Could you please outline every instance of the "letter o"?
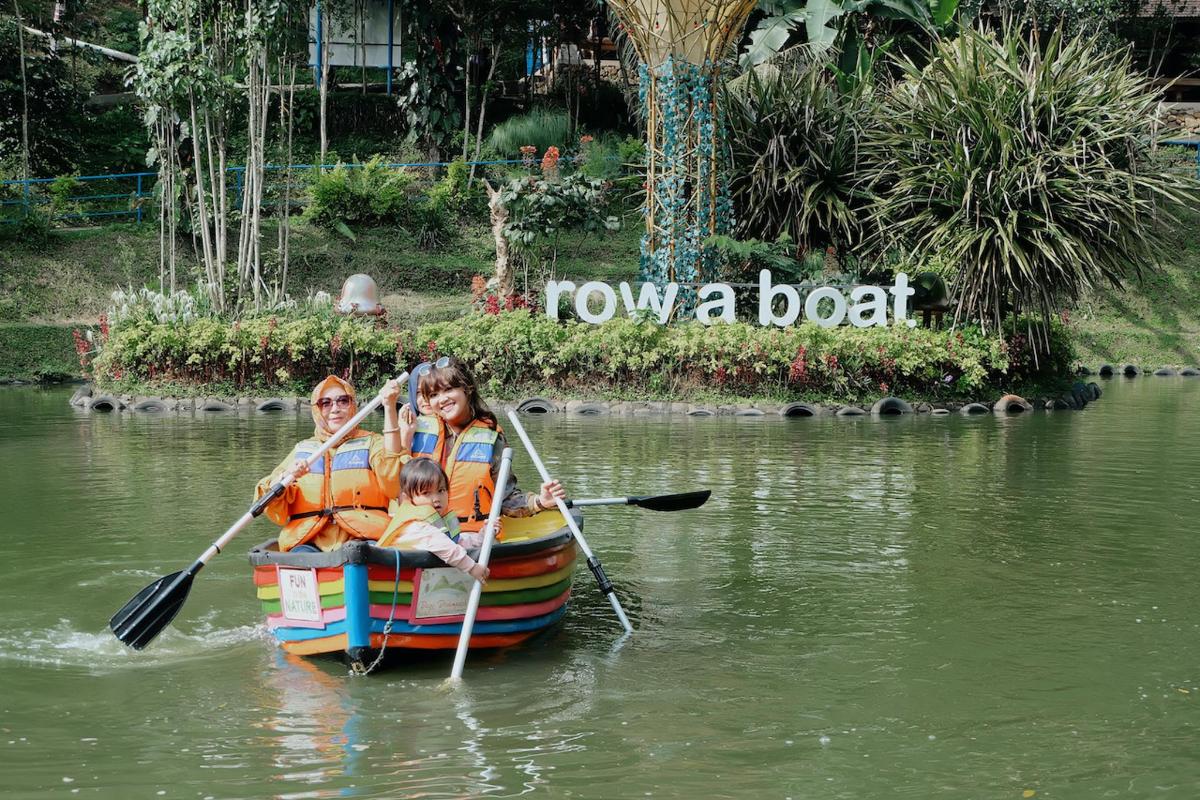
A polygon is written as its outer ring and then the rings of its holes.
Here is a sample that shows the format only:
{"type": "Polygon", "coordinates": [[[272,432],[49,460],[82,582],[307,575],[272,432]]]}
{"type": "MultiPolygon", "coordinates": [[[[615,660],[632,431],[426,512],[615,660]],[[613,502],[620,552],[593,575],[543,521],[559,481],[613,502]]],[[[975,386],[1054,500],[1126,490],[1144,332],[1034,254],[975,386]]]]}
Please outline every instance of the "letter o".
{"type": "Polygon", "coordinates": [[[822,287],[810,292],[805,302],[805,317],[824,328],[831,328],[840,325],[846,316],[847,310],[846,299],[838,289],[831,287],[822,287]],[[830,298],[834,304],[834,311],[828,318],[819,317],[819,304],[821,299],[830,298]]]}
{"type": "Polygon", "coordinates": [[[615,291],[608,284],[598,281],[590,281],[579,287],[575,297],[575,304],[576,312],[580,319],[591,324],[599,324],[612,319],[615,314],[617,301],[615,291]],[[592,314],[588,304],[590,297],[593,292],[598,292],[603,298],[603,306],[599,314],[592,314]]]}

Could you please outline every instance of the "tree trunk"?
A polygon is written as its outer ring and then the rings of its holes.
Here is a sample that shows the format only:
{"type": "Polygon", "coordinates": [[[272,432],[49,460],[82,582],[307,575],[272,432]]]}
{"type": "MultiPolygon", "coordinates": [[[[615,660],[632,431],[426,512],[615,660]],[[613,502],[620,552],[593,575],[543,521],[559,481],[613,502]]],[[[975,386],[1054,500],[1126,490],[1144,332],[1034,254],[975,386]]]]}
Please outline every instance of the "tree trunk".
{"type": "MultiPolygon", "coordinates": [[[[13,6],[16,22],[19,44],[19,56],[22,90],[23,107],[22,118],[22,179],[28,181],[31,176],[29,141],[29,125],[28,94],[24,40],[24,27],[20,11],[18,0],[13,0],[13,6]]],[[[29,186],[27,182],[24,187],[24,194],[28,199],[29,186]]],[[[29,210],[27,200],[25,211],[27,215],[29,210]]]]}
{"type": "Polygon", "coordinates": [[[328,30],[328,16],[322,8],[321,14],[325,18],[319,22],[326,34],[322,38],[320,86],[319,93],[319,116],[320,164],[317,169],[325,163],[327,148],[327,105],[328,85],[330,68],[329,63],[328,30]]]}
{"type": "Polygon", "coordinates": [[[491,226],[496,249],[495,276],[496,290],[501,297],[507,297],[513,293],[514,278],[511,265],[509,243],[504,234],[504,228],[509,218],[509,211],[500,200],[501,193],[490,185],[487,180],[482,180],[489,197],[489,207],[491,226]]]}
{"type": "Polygon", "coordinates": [[[499,43],[494,43],[489,46],[489,71],[482,90],[476,132],[474,153],[468,179],[468,190],[472,186],[477,168],[476,162],[480,160],[484,124],[489,90],[494,74],[499,55],[500,47],[499,43]]]}

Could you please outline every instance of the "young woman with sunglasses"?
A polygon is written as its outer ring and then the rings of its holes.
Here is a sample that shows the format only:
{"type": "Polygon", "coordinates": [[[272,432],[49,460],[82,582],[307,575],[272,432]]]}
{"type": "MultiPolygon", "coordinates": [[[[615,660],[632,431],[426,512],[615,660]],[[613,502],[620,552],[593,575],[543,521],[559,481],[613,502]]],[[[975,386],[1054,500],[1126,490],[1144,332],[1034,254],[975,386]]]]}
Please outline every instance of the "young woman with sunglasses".
{"type": "MultiPolygon", "coordinates": [[[[457,516],[462,531],[480,531],[485,524],[492,504],[505,438],[496,418],[480,398],[476,382],[467,367],[456,359],[442,358],[420,374],[418,393],[436,417],[416,417],[408,403],[400,411],[402,447],[414,456],[425,456],[442,466],[449,478],[449,508],[457,516]]],[[[545,482],[537,493],[520,491],[514,474],[502,503],[502,514],[512,517],[527,516],[555,506],[555,499],[565,497],[565,491],[558,481],[545,482]]]]}
{"type": "Polygon", "coordinates": [[[279,550],[331,551],[353,538],[377,540],[388,525],[388,504],[398,496],[400,469],[408,448],[403,446],[396,403],[402,388],[393,380],[384,385],[384,435],[357,428],[314,465],[310,473],[304,462],[319,445],[344,426],[357,411],[353,386],[336,376],[328,376],[311,391],[311,412],[315,425],[312,438],[299,442],[285,460],[258,484],[256,497],[261,497],[278,478],[290,471],[297,480],[265,509],[266,515],[282,527],[279,537],[279,550]]]}

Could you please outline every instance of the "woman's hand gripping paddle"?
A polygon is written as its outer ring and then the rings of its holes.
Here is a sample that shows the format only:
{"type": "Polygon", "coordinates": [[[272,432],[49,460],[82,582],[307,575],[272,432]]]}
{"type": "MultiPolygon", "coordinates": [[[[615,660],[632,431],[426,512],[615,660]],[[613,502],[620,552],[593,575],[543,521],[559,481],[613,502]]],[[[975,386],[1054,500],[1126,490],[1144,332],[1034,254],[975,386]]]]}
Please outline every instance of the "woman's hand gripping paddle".
{"type": "MultiPolygon", "coordinates": [[[[477,579],[471,589],[450,678],[452,682],[461,680],[471,636],[481,597],[482,583],[477,579]]],[[[503,503],[497,501],[493,501],[484,532],[484,537],[477,562],[487,568],[498,527],[503,503]]],[[[493,494],[494,498],[502,498],[506,495],[511,468],[512,452],[511,448],[505,448],[502,453],[502,459],[493,494]]]]}
{"type": "MultiPolygon", "coordinates": [[[[271,501],[283,493],[295,480],[292,473],[288,472],[259,499],[194,562],[187,569],[164,576],[144,588],[119,610],[109,621],[109,627],[121,642],[137,650],[143,649],[172,621],[187,598],[195,575],[245,527],[255,518],[261,515],[271,501]]],[[[383,402],[382,391],[310,455],[306,462],[309,469],[383,402]]],[[[397,379],[400,383],[408,379],[407,371],[397,379]]]]}
{"type": "Polygon", "coordinates": [[[589,499],[566,500],[567,508],[576,507],[611,505],[632,505],[649,510],[667,512],[693,509],[701,506],[711,497],[711,490],[704,490],[676,494],[653,496],[635,496],[589,499]]]}
{"type": "MultiPolygon", "coordinates": [[[[601,563],[588,546],[581,531],[571,515],[566,501],[557,498],[556,503],[573,534],[576,541],[586,557],[587,563],[595,578],[602,593],[606,595],[616,615],[627,633],[632,633],[632,627],[615,593],[615,588],[604,572],[601,563]]],[[[545,483],[552,479],[528,437],[515,411],[509,411],[508,417],[545,483]]]]}

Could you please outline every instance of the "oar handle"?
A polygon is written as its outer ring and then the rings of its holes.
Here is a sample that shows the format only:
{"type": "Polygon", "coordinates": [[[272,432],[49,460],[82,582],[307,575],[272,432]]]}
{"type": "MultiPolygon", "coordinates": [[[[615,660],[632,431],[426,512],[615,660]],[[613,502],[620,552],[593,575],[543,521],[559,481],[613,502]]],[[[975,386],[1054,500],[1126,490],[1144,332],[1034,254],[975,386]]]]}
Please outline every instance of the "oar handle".
{"type": "MultiPolygon", "coordinates": [[[[503,451],[499,472],[495,486],[494,498],[484,531],[484,537],[477,562],[485,567],[488,565],[502,510],[502,503],[499,499],[505,496],[511,471],[512,449],[506,447],[503,451]]],[[[481,598],[482,583],[477,579],[473,584],[464,618],[451,674],[451,680],[461,679],[469,647],[469,643],[481,598]]]]}
{"type": "MultiPolygon", "coordinates": [[[[632,633],[632,627],[616,595],[613,585],[605,574],[598,558],[595,557],[573,517],[566,502],[560,498],[556,498],[556,504],[584,554],[601,590],[607,597],[616,615],[627,633],[632,633]]],[[[544,482],[548,482],[552,479],[522,425],[515,411],[509,410],[508,417],[544,482]]]]}

